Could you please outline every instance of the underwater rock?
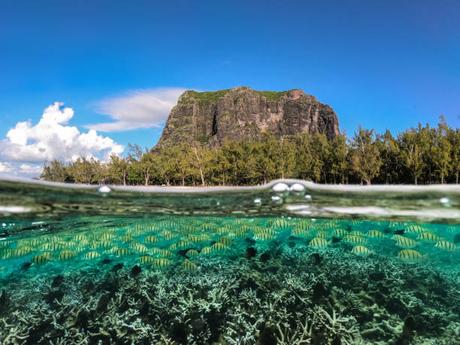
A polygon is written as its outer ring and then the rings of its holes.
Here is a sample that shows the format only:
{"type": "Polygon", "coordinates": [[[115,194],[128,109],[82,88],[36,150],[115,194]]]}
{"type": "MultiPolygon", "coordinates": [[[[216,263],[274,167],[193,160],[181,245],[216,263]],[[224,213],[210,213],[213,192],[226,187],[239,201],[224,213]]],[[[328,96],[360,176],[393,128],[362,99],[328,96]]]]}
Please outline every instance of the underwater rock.
{"type": "Polygon", "coordinates": [[[271,257],[270,253],[268,251],[263,253],[260,256],[261,263],[262,262],[267,262],[271,257]]]}
{"type": "Polygon", "coordinates": [[[124,267],[124,264],[123,263],[119,263],[115,265],[114,265],[112,269],[112,272],[116,272],[120,270],[124,267]]]}
{"type": "Polygon", "coordinates": [[[64,276],[62,275],[57,275],[53,280],[51,286],[52,288],[56,288],[60,286],[64,281],[64,276]]]}
{"type": "Polygon", "coordinates": [[[332,243],[337,243],[341,241],[343,239],[339,238],[341,237],[333,236],[331,240],[332,243]]]}
{"type": "Polygon", "coordinates": [[[314,265],[318,265],[321,264],[322,260],[322,256],[318,253],[313,253],[312,255],[311,253],[310,259],[311,257],[311,261],[314,265]]]}
{"type": "Polygon", "coordinates": [[[321,300],[329,295],[329,291],[323,282],[317,282],[313,287],[313,292],[312,299],[313,303],[317,304],[320,303],[321,300]]]}
{"type": "Polygon", "coordinates": [[[79,311],[76,318],[75,324],[78,328],[82,328],[85,329],[88,327],[90,318],[91,316],[88,310],[83,309],[79,311]]]}
{"type": "Polygon", "coordinates": [[[246,257],[248,259],[252,258],[256,256],[257,252],[256,248],[252,247],[248,247],[246,250],[245,258],[246,257]]]}
{"type": "Polygon", "coordinates": [[[57,290],[52,290],[45,294],[44,299],[49,305],[53,304],[57,301],[58,302],[60,302],[64,296],[64,292],[59,289],[55,289],[57,290]]]}
{"type": "Polygon", "coordinates": [[[10,298],[6,290],[2,290],[2,292],[0,296],[0,316],[4,314],[8,309],[10,304],[10,298]]]}
{"type": "Polygon", "coordinates": [[[374,271],[369,274],[369,279],[375,281],[383,281],[381,280],[385,279],[385,274],[381,271],[374,271]]]}
{"type": "Polygon", "coordinates": [[[259,345],[277,345],[276,331],[274,327],[270,326],[264,325],[260,332],[259,337],[257,343],[259,345]]]}
{"type": "Polygon", "coordinates": [[[100,314],[101,313],[105,312],[107,309],[109,301],[110,303],[111,297],[111,293],[107,293],[105,294],[104,294],[100,297],[96,307],[96,313],[100,314]]]}
{"type": "Polygon", "coordinates": [[[134,266],[133,266],[130,272],[130,276],[133,277],[137,277],[142,271],[141,267],[137,265],[136,265],[134,266]]]}
{"type": "Polygon", "coordinates": [[[172,340],[177,342],[181,344],[187,344],[187,330],[185,325],[183,324],[177,323],[173,323],[170,329],[169,334],[172,340]]]}
{"type": "Polygon", "coordinates": [[[253,246],[257,243],[256,242],[254,239],[247,237],[249,238],[245,238],[245,241],[248,245],[253,246]]]}
{"type": "Polygon", "coordinates": [[[21,266],[21,270],[24,271],[28,270],[31,267],[32,263],[33,262],[24,262],[21,266]]]}
{"type": "Polygon", "coordinates": [[[58,337],[58,335],[52,333],[56,332],[55,331],[54,328],[49,320],[43,320],[29,329],[27,341],[24,343],[27,345],[33,345],[42,344],[42,342],[40,342],[41,338],[46,334],[50,336],[51,337],[58,337]]]}

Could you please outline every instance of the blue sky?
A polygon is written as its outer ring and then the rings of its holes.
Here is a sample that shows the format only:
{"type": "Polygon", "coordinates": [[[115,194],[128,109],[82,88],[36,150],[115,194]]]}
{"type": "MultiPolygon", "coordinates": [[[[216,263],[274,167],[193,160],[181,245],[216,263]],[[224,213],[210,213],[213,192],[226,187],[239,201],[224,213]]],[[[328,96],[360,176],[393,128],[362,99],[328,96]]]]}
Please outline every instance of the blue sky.
{"type": "MultiPolygon", "coordinates": [[[[40,119],[45,108],[58,101],[73,109],[74,116],[63,122],[62,126],[78,126],[79,135],[88,132],[88,127],[103,129],[109,127],[96,125],[113,121],[108,115],[119,116],[115,131],[98,132],[99,137],[109,137],[119,144],[136,143],[146,147],[154,145],[161,131],[164,108],[156,108],[155,101],[167,94],[169,104],[175,93],[185,89],[211,90],[244,85],[257,89],[278,90],[301,88],[334,108],[339,116],[341,130],[350,135],[360,126],[397,132],[421,122],[435,124],[440,114],[444,114],[449,124],[460,127],[460,3],[452,0],[436,1],[230,1],[122,1],[44,0],[38,1],[0,0],[0,140],[5,140],[8,131],[21,121],[31,120],[29,131],[44,132],[34,127],[40,119]],[[154,108],[152,122],[142,114],[136,122],[138,129],[122,130],[127,121],[124,117],[132,96],[154,108]]],[[[41,140],[37,134],[28,136],[27,142],[41,140]]],[[[11,154],[2,161],[14,160],[11,154]]],[[[104,150],[114,149],[110,144],[104,150]]]]}

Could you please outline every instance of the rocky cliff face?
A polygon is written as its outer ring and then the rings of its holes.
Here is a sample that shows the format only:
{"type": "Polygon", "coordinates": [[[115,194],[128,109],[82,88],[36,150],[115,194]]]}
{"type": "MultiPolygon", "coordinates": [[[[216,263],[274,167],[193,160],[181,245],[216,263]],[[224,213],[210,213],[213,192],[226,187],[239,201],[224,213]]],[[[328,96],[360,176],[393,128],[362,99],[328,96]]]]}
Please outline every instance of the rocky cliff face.
{"type": "Polygon", "coordinates": [[[305,94],[302,90],[293,90],[282,92],[256,91],[246,87],[239,87],[231,89],[212,92],[203,92],[187,91],[181,95],[176,106],[172,109],[158,144],[160,146],[189,142],[199,142],[214,146],[220,145],[226,140],[256,139],[265,133],[274,135],[278,137],[303,133],[312,133],[319,132],[324,133],[330,138],[339,134],[338,118],[332,108],[317,101],[313,96],[305,94]]]}

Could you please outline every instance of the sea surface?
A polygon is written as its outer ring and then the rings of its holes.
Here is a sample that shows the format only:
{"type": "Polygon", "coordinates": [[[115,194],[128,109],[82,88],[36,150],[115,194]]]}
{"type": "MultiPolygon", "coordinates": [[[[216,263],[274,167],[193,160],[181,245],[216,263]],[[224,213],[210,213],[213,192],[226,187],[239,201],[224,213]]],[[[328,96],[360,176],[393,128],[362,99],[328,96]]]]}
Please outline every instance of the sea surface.
{"type": "Polygon", "coordinates": [[[297,180],[275,181],[264,186],[202,188],[132,187],[68,185],[3,177],[0,181],[0,344],[278,344],[282,345],[319,344],[460,344],[460,186],[325,186],[297,180]]]}

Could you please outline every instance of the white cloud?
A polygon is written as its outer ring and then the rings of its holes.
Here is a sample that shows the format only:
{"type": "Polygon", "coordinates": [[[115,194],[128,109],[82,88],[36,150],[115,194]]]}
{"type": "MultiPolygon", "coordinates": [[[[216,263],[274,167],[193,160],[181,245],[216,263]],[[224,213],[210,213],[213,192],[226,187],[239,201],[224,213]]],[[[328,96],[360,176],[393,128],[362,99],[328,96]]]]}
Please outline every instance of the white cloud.
{"type": "Polygon", "coordinates": [[[186,90],[181,88],[159,88],[155,89],[151,89],[132,91],[126,93],[120,96],[106,99],[101,101],[97,104],[97,111],[102,114],[106,114],[112,118],[113,122],[100,123],[87,125],[86,127],[95,130],[108,132],[115,131],[134,130],[132,129],[159,127],[164,123],[171,109],[176,104],[178,97],[186,90]]]}
{"type": "Polygon", "coordinates": [[[12,171],[12,167],[10,163],[6,162],[0,162],[0,173],[8,173],[12,171]]]}
{"type": "Polygon", "coordinates": [[[94,158],[104,161],[109,159],[111,154],[121,154],[124,150],[123,146],[116,143],[111,138],[99,135],[94,129],[82,134],[77,127],[68,125],[74,114],[73,108],[63,107],[63,103],[56,102],[46,108],[39,122],[35,125],[28,121],[17,123],[15,127],[8,131],[5,139],[0,140],[0,172],[32,176],[38,176],[42,168],[44,162],[56,159],[66,162],[73,161],[79,157],[94,158]]]}

